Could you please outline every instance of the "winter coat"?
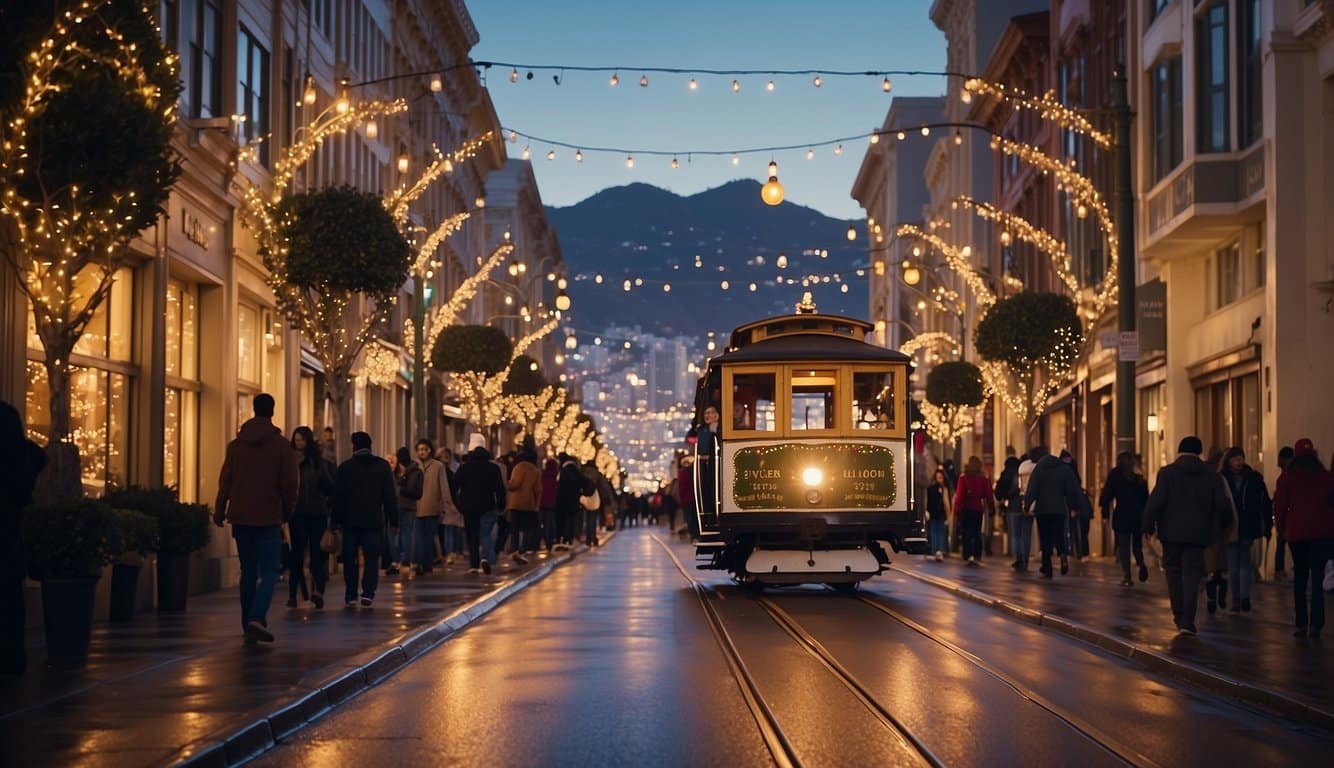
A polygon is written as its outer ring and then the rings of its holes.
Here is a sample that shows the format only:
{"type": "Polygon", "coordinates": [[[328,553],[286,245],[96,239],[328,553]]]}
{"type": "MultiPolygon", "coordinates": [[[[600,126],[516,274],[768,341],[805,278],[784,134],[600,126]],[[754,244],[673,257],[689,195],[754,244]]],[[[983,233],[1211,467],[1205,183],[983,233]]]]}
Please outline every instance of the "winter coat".
{"type": "Polygon", "coordinates": [[[578,467],[573,461],[567,461],[561,467],[558,479],[556,502],[556,509],[569,513],[575,513],[581,511],[580,496],[584,494],[585,484],[585,479],[578,467]]]}
{"type": "Polygon", "coordinates": [[[455,470],[448,465],[445,465],[446,485],[450,492],[442,520],[443,524],[447,526],[463,527],[465,523],[464,519],[457,505],[458,491],[455,479],[455,470]]]}
{"type": "Polygon", "coordinates": [[[544,462],[541,474],[541,493],[540,508],[554,510],[556,506],[558,477],[560,468],[558,463],[555,459],[549,458],[544,462]]]}
{"type": "Polygon", "coordinates": [[[1314,461],[1309,469],[1293,465],[1299,463],[1300,457],[1292,462],[1279,478],[1273,502],[1275,518],[1280,533],[1290,542],[1300,542],[1320,540],[1334,540],[1334,473],[1321,469],[1314,461]]]}
{"type": "Polygon", "coordinates": [[[509,491],[507,505],[507,510],[537,512],[542,499],[542,479],[539,471],[534,463],[526,460],[521,460],[516,462],[511,472],[507,487],[509,491]]]}
{"type": "Polygon", "coordinates": [[[489,513],[501,511],[505,508],[506,490],[500,469],[491,459],[490,453],[485,448],[477,448],[470,452],[455,474],[455,484],[458,490],[456,504],[463,515],[481,516],[489,513]]]}
{"type": "Polygon", "coordinates": [[[1221,474],[1227,483],[1228,490],[1232,497],[1236,514],[1236,535],[1241,538],[1251,540],[1270,535],[1273,525],[1272,503],[1262,475],[1245,464],[1239,473],[1233,473],[1225,468],[1221,474]]]}
{"type": "MultiPolygon", "coordinates": [[[[414,462],[402,467],[401,473],[396,478],[398,493],[397,501],[399,513],[410,512],[416,513],[419,508],[419,501],[423,496],[424,482],[423,473],[418,465],[414,462]]],[[[391,525],[397,525],[397,521],[391,521],[391,525]]]]}
{"type": "Polygon", "coordinates": [[[1039,516],[1055,516],[1068,515],[1070,510],[1080,509],[1082,492],[1075,474],[1071,468],[1056,457],[1049,455],[1044,457],[1037,463],[1028,479],[1024,499],[1025,506],[1035,505],[1034,513],[1039,516]]]}
{"type": "Polygon", "coordinates": [[[984,475],[969,475],[965,474],[959,478],[953,502],[954,509],[958,511],[985,512],[993,507],[994,499],[991,484],[984,475]]]}
{"type": "Polygon", "coordinates": [[[681,508],[693,511],[695,502],[693,469],[691,465],[678,468],[676,489],[678,502],[681,508]]]}
{"type": "Polygon", "coordinates": [[[1022,508],[1022,493],[1019,485],[1018,470],[1020,463],[1016,457],[1008,457],[1005,462],[1004,467],[997,481],[994,491],[997,504],[1006,514],[1021,514],[1022,508]]]}
{"type": "Polygon", "coordinates": [[[1127,475],[1120,469],[1114,468],[1109,474],[1099,497],[1099,503],[1104,519],[1110,518],[1113,531],[1118,534],[1134,534],[1142,531],[1144,509],[1149,496],[1147,481],[1138,474],[1127,475]]]}
{"type": "Polygon", "coordinates": [[[358,450],[338,467],[335,482],[334,508],[332,521],[335,526],[364,529],[379,529],[392,521],[396,525],[398,513],[397,506],[398,488],[393,472],[386,461],[367,450],[358,450]]]}
{"type": "Polygon", "coordinates": [[[326,517],[329,513],[329,501],[333,494],[335,467],[321,456],[313,461],[309,458],[298,454],[299,466],[299,486],[298,499],[294,516],[317,517],[326,517]]]}
{"type": "Polygon", "coordinates": [[[948,521],[950,502],[949,495],[946,488],[938,483],[931,483],[926,490],[926,509],[929,520],[943,522],[948,521]]]}
{"type": "Polygon", "coordinates": [[[1161,541],[1203,547],[1215,544],[1220,532],[1229,527],[1230,505],[1224,486],[1215,472],[1198,457],[1192,454],[1182,454],[1172,463],[1159,470],[1154,488],[1145,507],[1143,519],[1143,532],[1157,535],[1161,541]]]}
{"type": "Polygon", "coordinates": [[[297,455],[268,417],[253,417],[242,426],[236,438],[229,443],[220,473],[218,493],[215,499],[215,516],[224,515],[234,525],[259,526],[278,526],[290,519],[296,507],[299,491],[299,473],[297,455]]]}
{"type": "Polygon", "coordinates": [[[447,472],[444,463],[432,458],[418,465],[422,476],[422,493],[417,505],[415,518],[441,518],[454,503],[447,472]]]}

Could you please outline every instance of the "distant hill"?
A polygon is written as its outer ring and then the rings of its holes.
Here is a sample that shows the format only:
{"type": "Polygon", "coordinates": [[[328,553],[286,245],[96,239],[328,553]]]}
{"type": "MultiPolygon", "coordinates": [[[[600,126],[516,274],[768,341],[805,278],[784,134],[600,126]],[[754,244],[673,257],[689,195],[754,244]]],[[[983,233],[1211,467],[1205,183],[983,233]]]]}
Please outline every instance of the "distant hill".
{"type": "Polygon", "coordinates": [[[858,222],[858,241],[846,240],[847,221],[828,217],[812,209],[789,203],[770,208],[760,200],[758,181],[739,180],[686,197],[640,182],[604,190],[570,207],[547,208],[548,217],[557,234],[570,277],[571,324],[580,329],[599,330],[609,325],[637,324],[656,334],[703,337],[709,330],[724,336],[740,323],[791,311],[806,289],[812,292],[820,312],[864,317],[868,314],[866,280],[854,272],[866,266],[865,226],[858,222]],[[835,280],[805,288],[786,284],[785,279],[836,274],[850,287],[844,294],[835,280]],[[626,293],[622,283],[626,279],[642,278],[646,283],[626,293]],[[788,258],[785,270],[775,265],[780,252],[788,258]],[[671,283],[671,293],[663,293],[663,282],[671,283]],[[721,290],[721,281],[729,280],[730,290],[721,290]],[[747,290],[750,282],[757,283],[757,292],[747,290]],[[601,284],[594,283],[596,273],[604,276],[601,284]]]}

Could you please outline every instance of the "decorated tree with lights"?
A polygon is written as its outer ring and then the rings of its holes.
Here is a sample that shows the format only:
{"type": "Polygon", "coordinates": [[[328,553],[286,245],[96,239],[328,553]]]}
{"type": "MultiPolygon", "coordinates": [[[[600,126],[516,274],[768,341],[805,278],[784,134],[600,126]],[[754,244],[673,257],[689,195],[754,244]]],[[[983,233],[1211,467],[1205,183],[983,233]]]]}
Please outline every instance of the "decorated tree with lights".
{"type": "Polygon", "coordinates": [[[461,406],[467,420],[480,431],[487,430],[500,422],[504,414],[499,391],[514,360],[514,346],[502,329],[483,325],[457,325],[444,328],[434,344],[431,359],[433,367],[450,374],[450,379],[461,400],[461,406]]]}
{"type": "Polygon", "coordinates": [[[950,445],[963,436],[973,425],[976,410],[986,399],[980,368],[973,364],[965,361],[947,361],[934,366],[927,375],[925,399],[920,406],[928,433],[935,439],[950,445]]]}
{"type": "Polygon", "coordinates": [[[0,251],[31,306],[49,389],[50,425],[46,437],[50,463],[41,492],[50,498],[81,495],[79,450],[71,438],[71,353],[111,290],[115,273],[128,259],[130,244],[141,231],[155,225],[181,168],[170,143],[180,89],[175,55],[161,42],[151,8],[136,0],[105,0],[80,3],[29,4],[0,18],[0,57],[9,76],[0,79],[0,251]]]}
{"type": "Polygon", "coordinates": [[[1022,292],[998,301],[989,308],[975,330],[975,345],[984,362],[982,367],[994,392],[1031,432],[1044,411],[1050,395],[1062,385],[1078,355],[1081,335],[1080,319],[1074,302],[1070,297],[1052,293],[1022,292]]]}

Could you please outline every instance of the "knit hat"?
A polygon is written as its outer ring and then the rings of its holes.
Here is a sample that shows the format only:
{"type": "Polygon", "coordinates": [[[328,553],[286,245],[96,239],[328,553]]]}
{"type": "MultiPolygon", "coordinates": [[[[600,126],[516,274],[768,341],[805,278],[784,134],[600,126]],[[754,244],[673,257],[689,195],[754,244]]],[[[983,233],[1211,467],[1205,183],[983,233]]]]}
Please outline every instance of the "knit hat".
{"type": "Polygon", "coordinates": [[[1294,456],[1310,455],[1315,453],[1315,449],[1312,440],[1308,438],[1301,438],[1294,445],[1294,456]]]}
{"type": "Polygon", "coordinates": [[[1191,454],[1198,455],[1203,453],[1203,447],[1202,440],[1196,436],[1187,436],[1182,439],[1179,444],[1178,449],[1178,454],[1191,454]]]}
{"type": "Polygon", "coordinates": [[[479,448],[486,449],[486,440],[484,436],[479,433],[472,433],[469,439],[469,444],[468,448],[469,452],[479,448]]]}

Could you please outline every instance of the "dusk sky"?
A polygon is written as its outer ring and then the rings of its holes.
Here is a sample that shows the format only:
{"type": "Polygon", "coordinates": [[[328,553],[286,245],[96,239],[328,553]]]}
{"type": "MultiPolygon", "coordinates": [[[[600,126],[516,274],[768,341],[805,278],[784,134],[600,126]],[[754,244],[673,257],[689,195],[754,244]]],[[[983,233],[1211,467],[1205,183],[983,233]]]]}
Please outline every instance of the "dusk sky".
{"type": "Polygon", "coordinates": [[[687,89],[691,74],[649,74],[649,87],[640,87],[640,66],[713,69],[942,70],[945,65],[945,38],[928,20],[929,0],[853,0],[832,4],[771,0],[682,0],[650,2],[475,0],[467,5],[481,36],[473,58],[522,64],[621,67],[618,87],[610,87],[608,73],[566,71],[557,86],[551,71],[519,69],[518,84],[509,83],[509,68],[492,68],[485,76],[503,127],[583,147],[583,163],[575,162],[575,150],[521,137],[507,148],[514,158],[528,145],[544,202],[558,207],[573,204],[604,188],[639,181],[688,195],[741,177],[765,181],[769,159],[777,160],[787,199],[844,219],[863,216],[849,192],[866,147],[865,135],[883,121],[893,96],[943,94],[943,78],[892,76],[892,93],[882,93],[880,77],[824,77],[818,89],[810,76],[774,76],[775,91],[766,92],[767,75],[741,76],[741,92],[731,92],[731,76],[697,75],[698,90],[687,89]],[[729,157],[689,154],[792,144],[799,150],[742,154],[738,166],[729,157]],[[848,136],[840,156],[829,147],[815,147],[814,159],[807,159],[806,145],[848,136]],[[636,151],[633,169],[626,168],[626,152],[590,152],[595,145],[636,151]],[[671,156],[648,156],[646,150],[677,152],[680,168],[671,169],[671,156]],[[557,159],[545,159],[553,148],[557,159]]]}

